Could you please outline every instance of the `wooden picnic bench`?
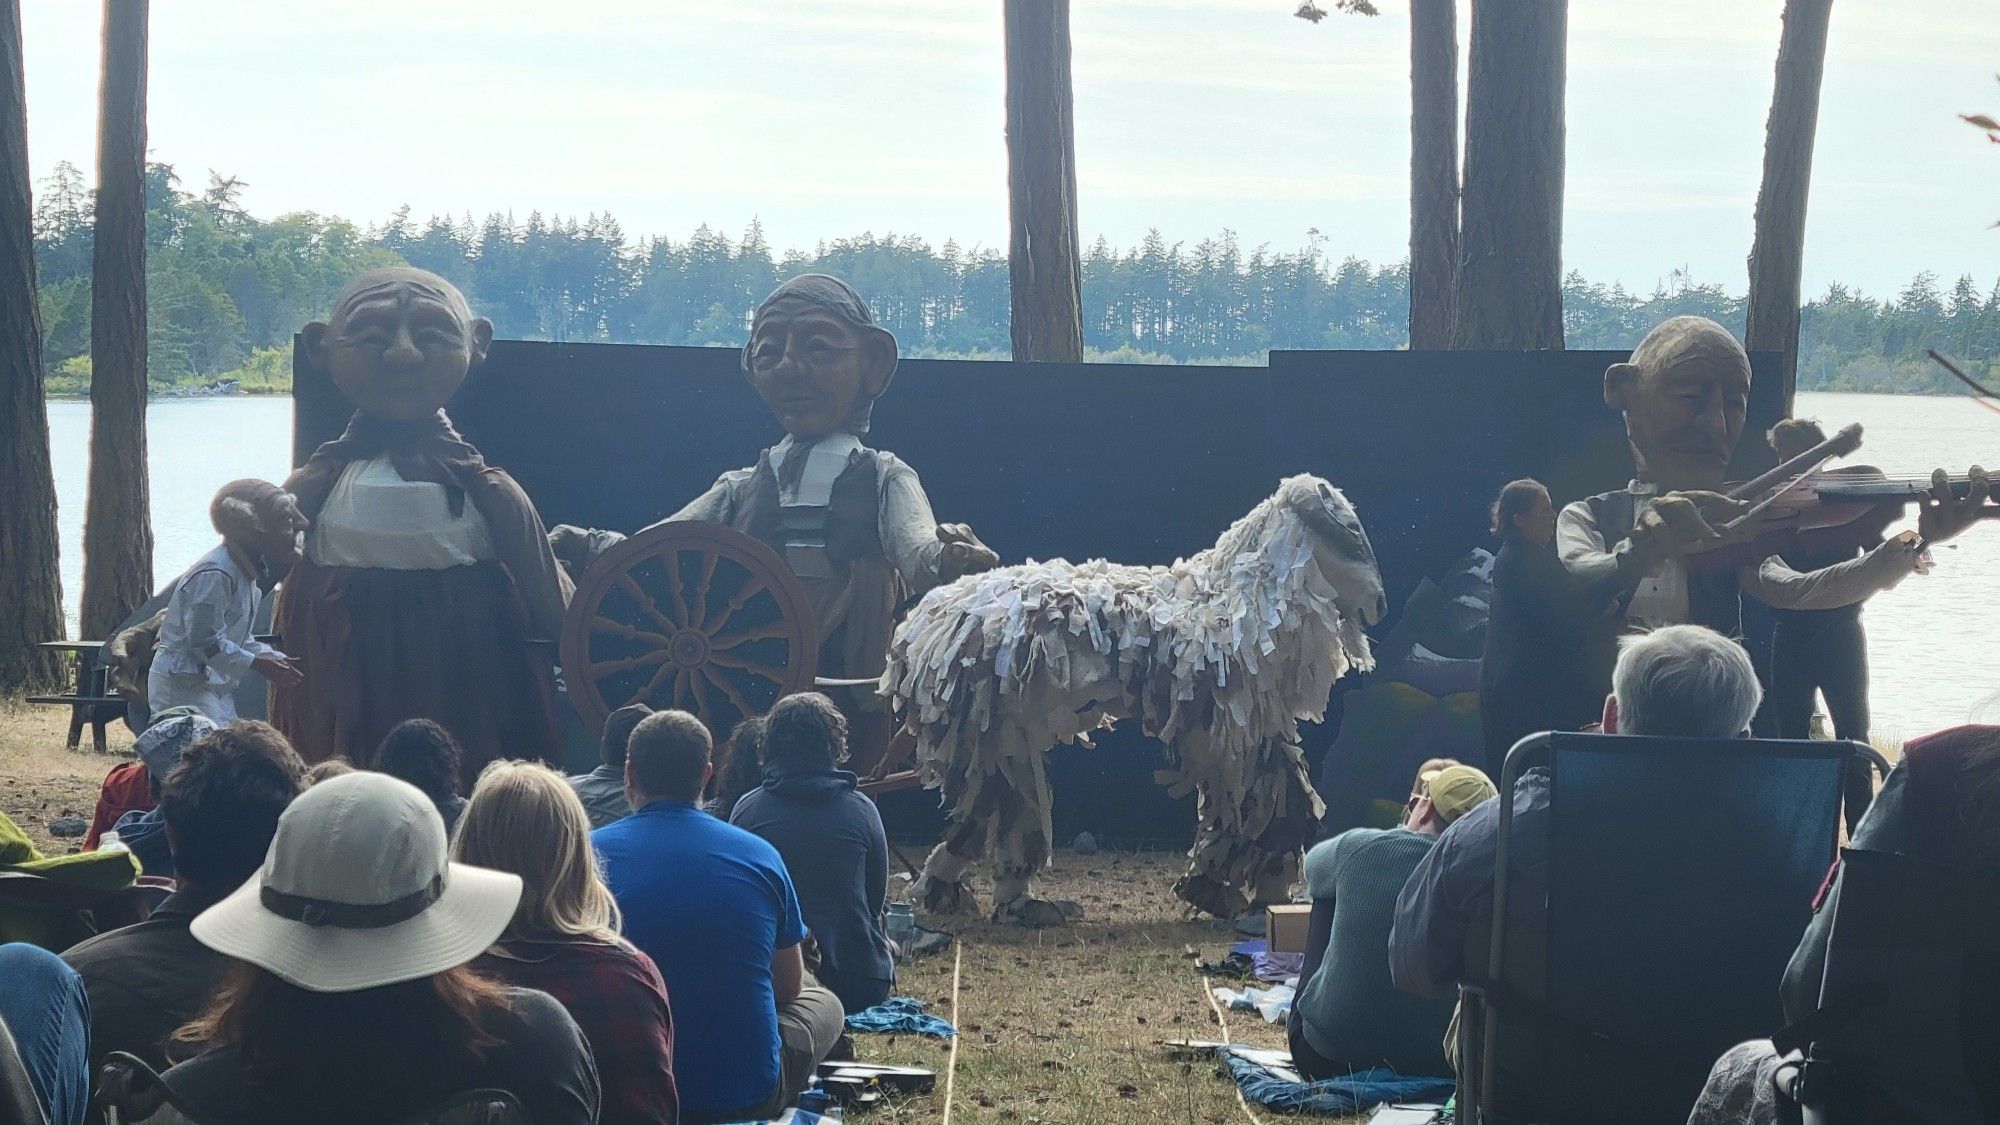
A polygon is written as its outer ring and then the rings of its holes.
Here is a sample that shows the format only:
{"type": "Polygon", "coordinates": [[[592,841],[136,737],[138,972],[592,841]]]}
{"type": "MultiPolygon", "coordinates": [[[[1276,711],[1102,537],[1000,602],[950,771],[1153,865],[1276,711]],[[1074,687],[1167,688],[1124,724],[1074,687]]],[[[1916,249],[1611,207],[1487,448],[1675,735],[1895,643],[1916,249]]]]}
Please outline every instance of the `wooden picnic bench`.
{"type": "Polygon", "coordinates": [[[62,693],[27,696],[26,703],[70,706],[71,715],[66,744],[69,749],[79,748],[83,726],[87,723],[92,727],[94,748],[100,752],[107,751],[106,725],[125,716],[126,699],[109,691],[107,684],[108,668],[101,659],[103,641],[44,641],[38,646],[46,650],[74,654],[74,674],[70,690],[62,693]]]}

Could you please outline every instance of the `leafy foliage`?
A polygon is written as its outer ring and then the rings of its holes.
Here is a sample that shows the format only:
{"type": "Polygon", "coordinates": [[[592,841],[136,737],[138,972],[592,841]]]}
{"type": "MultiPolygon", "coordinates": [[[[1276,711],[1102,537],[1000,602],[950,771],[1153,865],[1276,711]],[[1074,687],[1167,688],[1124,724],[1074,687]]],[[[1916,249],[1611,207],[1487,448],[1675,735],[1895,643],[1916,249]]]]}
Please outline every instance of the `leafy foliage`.
{"type": "MultiPolygon", "coordinates": [[[[737,239],[704,225],[682,240],[654,237],[631,241],[614,217],[433,217],[419,225],[405,208],[365,231],[345,219],[297,212],[259,221],[240,207],[241,180],[212,174],[204,192],[185,191],[171,166],[154,165],[149,174],[149,343],[152,383],[159,389],[237,379],[246,391],[287,391],[291,335],[325,310],[346,279],[364,269],[407,261],[458,283],[502,338],[735,346],[742,341],[750,308],[784,276],[813,270],[847,276],[868,298],[908,355],[1004,358],[1009,352],[1007,268],[1003,250],[872,232],[779,254],[755,222],[737,239]]],[[[1188,246],[1153,233],[1123,251],[1101,238],[1084,252],[1084,334],[1088,358],[1112,362],[1259,363],[1270,349],[1394,349],[1407,344],[1408,266],[1333,257],[1316,229],[1296,251],[1244,246],[1227,230],[1188,246]]],[[[1983,295],[1968,276],[1942,291],[1936,277],[1923,273],[1892,300],[1875,300],[1837,284],[1804,307],[1799,369],[1801,390],[1947,391],[1949,377],[1922,359],[1925,347],[1938,347],[1981,377],[2000,368],[2000,285],[1983,295]]],[[[89,385],[91,201],[80,172],[64,163],[39,188],[36,229],[46,368],[53,393],[80,393],[89,385]]],[[[1648,293],[1568,277],[1563,295],[1569,347],[1628,349],[1661,319],[1684,312],[1710,316],[1741,331],[1744,300],[1678,271],[1648,293]]]]}

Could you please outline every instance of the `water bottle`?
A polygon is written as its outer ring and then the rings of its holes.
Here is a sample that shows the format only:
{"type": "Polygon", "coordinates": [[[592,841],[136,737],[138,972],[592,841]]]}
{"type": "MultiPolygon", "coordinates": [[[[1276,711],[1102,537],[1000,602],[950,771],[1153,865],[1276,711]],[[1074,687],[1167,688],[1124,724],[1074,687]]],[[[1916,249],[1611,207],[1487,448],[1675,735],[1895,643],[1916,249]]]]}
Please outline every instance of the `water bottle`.
{"type": "Polygon", "coordinates": [[[119,833],[113,829],[103,833],[100,837],[97,850],[103,852],[129,852],[130,848],[123,843],[119,833]]]}
{"type": "Polygon", "coordinates": [[[909,948],[918,935],[918,927],[913,907],[906,903],[891,903],[887,905],[886,918],[886,934],[906,956],[909,948]]]}

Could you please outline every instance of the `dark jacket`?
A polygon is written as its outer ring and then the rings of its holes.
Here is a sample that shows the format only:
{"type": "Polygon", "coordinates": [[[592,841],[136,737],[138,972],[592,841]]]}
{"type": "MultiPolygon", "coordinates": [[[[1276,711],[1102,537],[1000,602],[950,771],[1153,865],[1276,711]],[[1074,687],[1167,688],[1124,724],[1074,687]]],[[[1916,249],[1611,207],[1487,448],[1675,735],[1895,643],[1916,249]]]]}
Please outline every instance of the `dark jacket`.
{"type": "Polygon", "coordinates": [[[1493,591],[1481,668],[1480,709],[1489,773],[1497,778],[1506,751],[1521,738],[1533,733],[1579,729],[1601,717],[1605,691],[1591,657],[1594,634],[1617,623],[1613,607],[1631,582],[1613,571],[1596,580],[1573,575],[1552,549],[1509,536],[1497,556],[1493,571],[1493,591]]]}
{"type": "MultiPolygon", "coordinates": [[[[858,792],[856,775],[843,770],[787,772],[781,765],[767,768],[763,785],[739,799],[729,822],[767,840],[780,854],[792,878],[808,928],[817,940],[826,972],[821,979],[838,994],[853,992],[847,980],[892,985],[896,973],[882,922],[888,874],[886,837],[874,802],[858,792]]],[[[886,986],[860,990],[886,995],[886,986]]],[[[857,997],[842,994],[842,1002],[851,1006],[857,997]]]]}
{"type": "Polygon", "coordinates": [[[170,895],[142,922],[95,936],[70,948],[62,957],[82,978],[90,1000],[92,1065],[116,1050],[131,1053],[161,1071],[167,1066],[167,1039],[175,1029],[199,1015],[232,962],[192,938],[188,924],[216,899],[190,890],[170,895]]]}
{"type": "MultiPolygon", "coordinates": [[[[164,1077],[165,1084],[205,1123],[232,1125],[285,1121],[300,1125],[398,1121],[423,1111],[455,1095],[475,1089],[507,1089],[523,1103],[535,1125],[591,1125],[599,1119],[600,1086],[590,1051],[576,1023],[556,1000],[542,992],[509,988],[510,1007],[488,1029],[502,1040],[479,1063],[408,1068],[397,1082],[361,1072],[334,1088],[256,1090],[238,1045],[217,1048],[172,1068],[164,1077]]],[[[395,1035],[395,1027],[384,1027],[383,1035],[395,1035]]]]}

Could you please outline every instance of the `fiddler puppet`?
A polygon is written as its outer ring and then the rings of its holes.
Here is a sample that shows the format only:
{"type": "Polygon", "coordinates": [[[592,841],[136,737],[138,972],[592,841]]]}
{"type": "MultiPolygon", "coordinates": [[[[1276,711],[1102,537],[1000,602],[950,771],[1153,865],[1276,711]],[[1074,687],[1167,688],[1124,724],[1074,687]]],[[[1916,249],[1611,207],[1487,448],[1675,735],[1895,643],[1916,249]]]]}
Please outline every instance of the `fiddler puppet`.
{"type": "MultiPolygon", "coordinates": [[[[756,308],[742,360],[742,372],[788,435],[760,455],[755,465],[723,474],[707,492],[668,518],[725,524],[773,547],[805,586],[820,633],[818,672],[828,678],[873,679],[881,674],[897,606],[937,585],[996,566],[998,559],[964,524],[938,524],[916,472],[893,454],[863,445],[875,400],[886,391],[898,364],[897,343],[850,284],[830,276],[808,274],[785,281],[756,308]]],[[[884,701],[871,690],[837,690],[836,699],[850,720],[855,769],[866,771],[886,746],[890,725],[884,701]]]]}
{"type": "Polygon", "coordinates": [[[211,501],[210,517],[223,542],[198,560],[176,583],[162,616],[147,681],[147,704],[154,714],[176,707],[191,707],[219,726],[237,719],[234,694],[252,672],[277,685],[297,686],[302,676],[292,657],[255,637],[253,625],[262,599],[298,560],[300,538],[308,523],[291,494],[266,480],[244,479],[226,483],[211,501]]]}
{"type": "Polygon", "coordinates": [[[1030,880],[1049,858],[1052,798],[1044,757],[1049,749],[1129,718],[1165,746],[1168,766],[1156,776],[1174,794],[1198,796],[1196,841],[1175,892],[1193,907],[1227,918],[1287,898],[1305,840],[1322,810],[1298,742],[1298,721],[1322,717],[1334,682],[1350,668],[1366,672],[1374,664],[1364,629],[1382,620],[1386,599],[1371,543],[1349,502],[1324,480],[1302,474],[1288,479],[1207,549],[1167,567],[1057,560],[996,569],[931,591],[896,630],[881,687],[916,738],[924,780],[941,786],[950,817],[945,839],[930,855],[915,889],[927,911],[951,912],[970,906],[964,874],[984,853],[992,863],[995,917],[1028,925],[1055,924],[1075,907],[1032,897],[1030,880]]]}
{"type": "Polygon", "coordinates": [[[302,558],[281,591],[274,629],[303,666],[304,683],[273,690],[272,719],[309,763],[339,756],[366,767],[387,731],[403,720],[422,717],[444,724],[463,746],[461,788],[495,757],[560,760],[552,665],[529,641],[557,636],[573,586],[552,553],[542,520],[524,491],[456,432],[442,407],[487,353],[493,331],[452,284],[424,270],[394,267],[357,276],[337,297],[328,320],[305,326],[302,346],[357,409],[342,437],[321,447],[285,483],[312,522],[302,558]]]}

